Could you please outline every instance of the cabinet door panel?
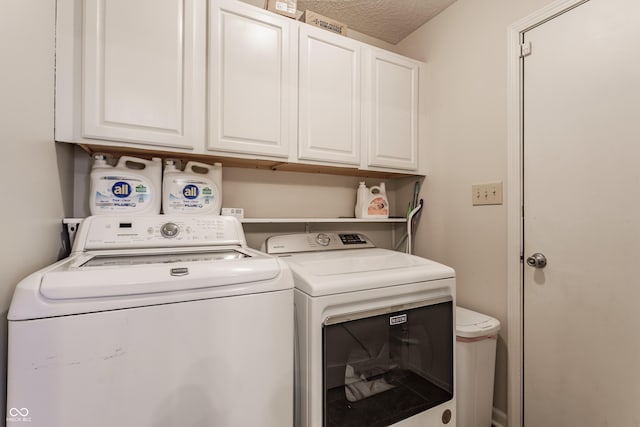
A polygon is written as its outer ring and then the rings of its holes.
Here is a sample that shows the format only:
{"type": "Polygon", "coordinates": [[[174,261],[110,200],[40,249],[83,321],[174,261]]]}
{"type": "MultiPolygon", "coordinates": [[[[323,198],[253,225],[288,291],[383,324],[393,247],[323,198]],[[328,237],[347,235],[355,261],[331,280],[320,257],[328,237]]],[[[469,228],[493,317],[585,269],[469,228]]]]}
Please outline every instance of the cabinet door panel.
{"type": "Polygon", "coordinates": [[[304,159],[358,165],[360,160],[361,94],[361,69],[360,44],[352,40],[304,25],[300,30],[299,123],[299,158],[304,159]]]}
{"type": "Polygon", "coordinates": [[[291,89],[290,74],[289,23],[283,18],[247,5],[222,0],[211,2],[209,82],[209,125],[208,148],[212,150],[232,151],[241,153],[288,156],[289,152],[288,126],[290,122],[289,99],[291,89]]]}
{"type": "Polygon", "coordinates": [[[83,137],[149,143],[154,145],[192,148],[198,139],[203,138],[204,88],[204,21],[193,0],[170,0],[159,2],[152,0],[86,0],[84,12],[83,86],[83,137]]]}
{"type": "Polygon", "coordinates": [[[373,166],[406,169],[413,170],[417,169],[418,117],[418,64],[400,57],[382,51],[372,50],[369,63],[370,67],[368,80],[369,112],[368,116],[369,122],[368,166],[373,166]]]}

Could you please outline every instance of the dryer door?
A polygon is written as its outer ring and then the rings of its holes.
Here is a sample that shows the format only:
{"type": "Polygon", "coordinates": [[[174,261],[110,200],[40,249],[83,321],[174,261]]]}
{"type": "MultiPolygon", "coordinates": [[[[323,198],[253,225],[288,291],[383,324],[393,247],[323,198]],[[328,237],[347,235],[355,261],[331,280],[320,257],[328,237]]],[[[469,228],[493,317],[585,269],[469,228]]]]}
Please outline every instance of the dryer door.
{"type": "Polygon", "coordinates": [[[370,427],[391,425],[453,399],[453,348],[454,344],[453,321],[453,303],[448,297],[438,300],[424,301],[401,307],[396,306],[364,313],[355,313],[328,318],[323,326],[323,348],[324,410],[325,426],[354,426],[370,427]]]}

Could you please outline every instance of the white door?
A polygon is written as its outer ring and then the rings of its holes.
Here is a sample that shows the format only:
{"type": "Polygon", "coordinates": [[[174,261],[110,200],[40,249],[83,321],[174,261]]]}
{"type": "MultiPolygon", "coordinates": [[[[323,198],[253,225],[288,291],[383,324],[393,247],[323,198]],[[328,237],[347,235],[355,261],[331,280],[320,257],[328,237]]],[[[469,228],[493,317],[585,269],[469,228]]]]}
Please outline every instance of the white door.
{"type": "Polygon", "coordinates": [[[367,166],[412,170],[418,169],[418,96],[419,64],[406,58],[379,49],[369,48],[367,51],[365,89],[366,120],[368,131],[367,158],[367,166]]]}
{"type": "Polygon", "coordinates": [[[214,150],[282,157],[289,157],[289,140],[296,134],[292,130],[292,99],[296,92],[295,81],[295,50],[291,48],[290,31],[295,28],[289,19],[235,0],[212,0],[209,4],[209,61],[208,74],[209,108],[207,149],[214,150]]]}
{"type": "Polygon", "coordinates": [[[333,162],[354,165],[360,165],[361,127],[361,43],[354,40],[306,25],[301,25],[300,31],[299,62],[299,150],[298,155],[299,159],[333,162]]]}
{"type": "Polygon", "coordinates": [[[159,2],[152,0],[129,1],[125,0],[88,0],[84,2],[83,63],[83,104],[82,137],[192,149],[204,140],[204,114],[206,17],[202,3],[195,0],[170,0],[159,2]]]}
{"type": "Polygon", "coordinates": [[[631,426],[640,423],[640,193],[640,5],[637,0],[591,0],[525,33],[525,42],[531,42],[531,54],[524,59],[524,416],[526,427],[560,426],[564,427],[631,426]],[[527,265],[527,258],[535,253],[546,255],[547,267],[535,268],[527,265]]]}

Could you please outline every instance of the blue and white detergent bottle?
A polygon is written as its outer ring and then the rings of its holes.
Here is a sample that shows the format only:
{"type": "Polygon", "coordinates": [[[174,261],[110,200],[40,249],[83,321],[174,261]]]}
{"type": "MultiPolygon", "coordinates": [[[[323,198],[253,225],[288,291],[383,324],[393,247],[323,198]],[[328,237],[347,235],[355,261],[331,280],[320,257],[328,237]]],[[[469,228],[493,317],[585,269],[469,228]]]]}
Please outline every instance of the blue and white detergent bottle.
{"type": "Polygon", "coordinates": [[[163,210],[164,214],[181,215],[219,215],[221,210],[222,192],[222,166],[220,162],[213,165],[191,161],[186,164],[183,172],[178,166],[178,161],[169,158],[165,163],[163,183],[163,210]]]}
{"type": "Polygon", "coordinates": [[[104,154],[95,154],[90,177],[90,211],[92,215],[147,215],[160,213],[161,199],[160,193],[162,174],[162,162],[160,158],[154,158],[150,160],[127,156],[122,156],[114,167],[109,165],[104,154]]]}

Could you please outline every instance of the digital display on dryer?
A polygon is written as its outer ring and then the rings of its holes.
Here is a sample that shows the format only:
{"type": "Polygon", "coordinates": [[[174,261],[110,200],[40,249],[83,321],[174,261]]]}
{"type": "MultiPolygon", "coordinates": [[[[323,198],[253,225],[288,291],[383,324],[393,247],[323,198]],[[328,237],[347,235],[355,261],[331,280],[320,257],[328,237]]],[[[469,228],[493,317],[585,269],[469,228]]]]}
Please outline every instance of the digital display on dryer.
{"type": "Polygon", "coordinates": [[[366,240],[363,239],[361,235],[357,234],[339,234],[339,236],[341,240],[344,245],[361,244],[367,244],[366,240]]]}

